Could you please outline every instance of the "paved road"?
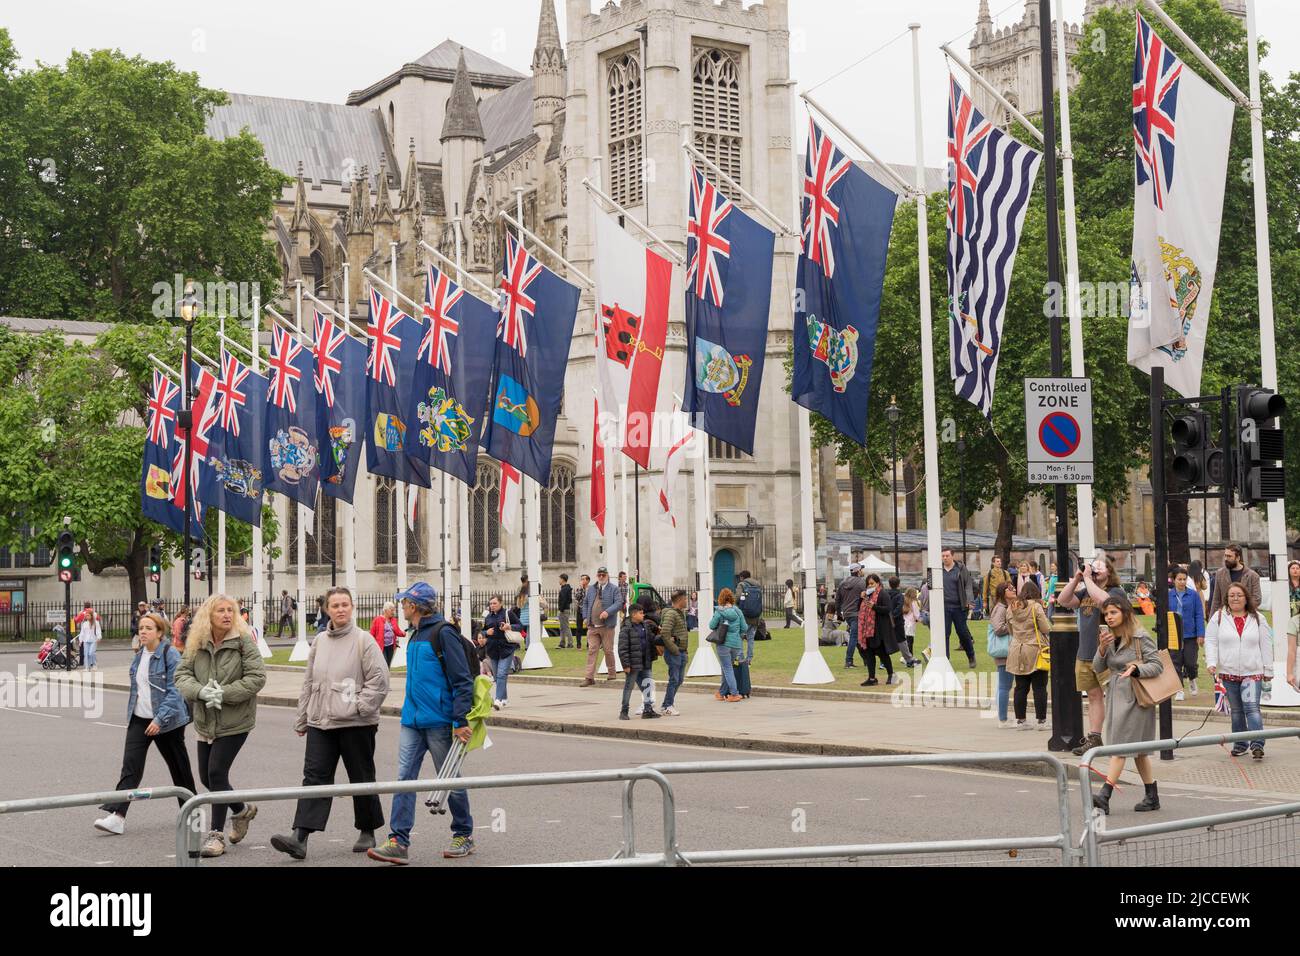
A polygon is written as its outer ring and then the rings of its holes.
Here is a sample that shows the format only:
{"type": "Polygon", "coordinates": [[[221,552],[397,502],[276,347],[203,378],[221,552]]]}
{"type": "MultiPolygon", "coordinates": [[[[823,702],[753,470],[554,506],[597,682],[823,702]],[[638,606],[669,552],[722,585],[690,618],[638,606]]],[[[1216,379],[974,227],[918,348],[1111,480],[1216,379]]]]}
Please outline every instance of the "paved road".
{"type": "MultiPolygon", "coordinates": [[[[1050,833],[1057,819],[1054,783],[1043,779],[939,769],[880,768],[867,771],[793,771],[740,775],[675,776],[679,842],[686,850],[1050,833]]],[[[617,784],[489,791],[472,795],[478,849],[469,866],[608,858],[619,845],[622,831],[617,784]]],[[[0,708],[0,798],[14,798],[110,789],[117,781],[125,721],[126,693],[106,691],[103,715],[89,716],[72,709],[0,708]]],[[[141,804],[132,809],[124,837],[101,835],[90,826],[98,813],[92,808],[0,816],[0,865],[168,865],[174,862],[175,804],[141,804]]],[[[496,746],[472,760],[474,774],[606,768],[665,761],[736,759],[745,755],[705,748],[499,729],[492,736],[496,746]]],[[[307,864],[294,863],[268,847],[269,835],[290,827],[292,803],[264,803],[248,840],[211,865],[308,865],[379,866],[351,853],[351,807],[337,801],[328,831],[312,838],[307,864]]],[[[292,712],[285,708],[262,707],[257,728],[234,767],[235,786],[256,787],[296,783],[300,778],[302,742],[291,730],[292,712]]],[[[1254,795],[1225,795],[1190,789],[1165,789],[1163,818],[1193,816],[1274,802],[1254,795]]],[[[431,818],[418,804],[413,863],[456,866],[436,855],[448,837],[446,818],[431,818]]],[[[638,789],[637,824],[641,850],[658,848],[661,818],[656,790],[638,789]]],[[[384,718],[377,756],[380,779],[395,779],[396,719],[384,718]]],[[[1141,796],[1127,788],[1117,798],[1113,826],[1139,821],[1129,808],[1141,796]]],[[[152,753],[144,786],[168,783],[163,762],[152,753]]],[[[1043,860],[1041,852],[1029,851],[1019,861],[1043,860]]]]}

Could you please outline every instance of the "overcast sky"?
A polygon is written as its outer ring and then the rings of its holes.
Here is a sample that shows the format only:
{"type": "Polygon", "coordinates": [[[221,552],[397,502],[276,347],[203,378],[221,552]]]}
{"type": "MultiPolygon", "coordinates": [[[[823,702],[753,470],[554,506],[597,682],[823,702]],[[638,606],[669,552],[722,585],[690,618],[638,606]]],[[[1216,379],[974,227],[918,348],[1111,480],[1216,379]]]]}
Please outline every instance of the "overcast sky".
{"type": "MultiPolygon", "coordinates": [[[[64,61],[71,50],[113,47],[197,72],[206,85],[243,93],[342,103],[351,90],[366,87],[450,37],[527,74],[534,46],[539,0],[383,0],[366,4],[328,0],[305,4],[238,0],[60,0],[56,3],[8,3],[0,20],[10,31],[25,64],[64,61]]],[[[902,35],[911,20],[920,22],[926,160],[935,167],[944,163],[946,127],[945,59],[937,46],[948,40],[963,54],[973,30],[979,0],[791,0],[792,72],[802,91],[817,87],[817,97],[886,161],[909,163],[914,160],[910,38],[902,35]],[[886,48],[827,83],[828,78],[885,44],[886,48]]],[[[1274,46],[1263,67],[1276,78],[1300,69],[1300,44],[1282,42],[1283,37],[1300,35],[1300,6],[1293,0],[1257,0],[1260,34],[1274,46]]],[[[996,27],[1020,20],[1024,0],[990,0],[996,27]]],[[[1069,21],[1078,22],[1085,0],[1064,0],[1069,21]]],[[[566,3],[556,0],[563,36],[566,3]]]]}

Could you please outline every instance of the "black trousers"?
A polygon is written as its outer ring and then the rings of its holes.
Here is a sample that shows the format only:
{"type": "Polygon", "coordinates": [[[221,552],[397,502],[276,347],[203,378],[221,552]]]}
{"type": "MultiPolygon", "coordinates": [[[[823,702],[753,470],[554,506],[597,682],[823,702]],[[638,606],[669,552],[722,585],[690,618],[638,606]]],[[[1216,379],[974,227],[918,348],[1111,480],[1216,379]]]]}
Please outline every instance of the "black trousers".
{"type": "Polygon", "coordinates": [[[1015,675],[1014,700],[1014,712],[1017,720],[1026,720],[1028,697],[1031,686],[1033,691],[1035,716],[1038,721],[1045,720],[1047,715],[1047,689],[1049,672],[1036,670],[1028,675],[1015,675]]]}
{"type": "MultiPolygon", "coordinates": [[[[308,727],[305,748],[303,786],[329,785],[334,783],[338,763],[341,758],[350,783],[368,783],[377,780],[374,759],[377,725],[324,730],[308,727]]],[[[311,831],[322,831],[326,828],[333,800],[327,797],[299,799],[292,827],[311,831]]],[[[378,795],[353,796],[354,826],[357,830],[372,831],[383,827],[384,817],[378,795]]]]}
{"type": "Polygon", "coordinates": [[[1182,647],[1177,651],[1172,653],[1176,667],[1179,671],[1182,679],[1195,680],[1198,676],[1200,646],[1196,638],[1185,640],[1182,647]]]}
{"type": "MultiPolygon", "coordinates": [[[[209,792],[229,791],[234,789],[229,780],[229,770],[249,735],[244,733],[218,738],[210,744],[200,740],[197,745],[198,765],[200,781],[209,792]]],[[[243,803],[231,804],[213,803],[212,808],[212,830],[219,832],[224,830],[227,812],[240,813],[246,808],[243,803]]]]}
{"type": "MultiPolygon", "coordinates": [[[[185,788],[193,793],[197,790],[185,742],[185,725],[168,732],[149,737],[145,732],[151,721],[133,714],[128,725],[124,749],[121,775],[115,790],[135,790],[142,780],[150,743],[156,745],[166,763],[174,785],[185,788]]],[[[130,802],[102,806],[105,811],[125,816],[130,806],[130,802]]],[[[178,804],[183,805],[184,801],[178,797],[178,804]]]]}
{"type": "Polygon", "coordinates": [[[868,678],[875,678],[877,658],[882,663],[887,675],[891,678],[894,673],[890,654],[882,647],[878,649],[868,648],[866,652],[866,661],[868,669],[868,678]]]}
{"type": "Polygon", "coordinates": [[[384,646],[382,650],[383,656],[387,665],[391,668],[391,664],[396,648],[396,643],[384,646]]]}

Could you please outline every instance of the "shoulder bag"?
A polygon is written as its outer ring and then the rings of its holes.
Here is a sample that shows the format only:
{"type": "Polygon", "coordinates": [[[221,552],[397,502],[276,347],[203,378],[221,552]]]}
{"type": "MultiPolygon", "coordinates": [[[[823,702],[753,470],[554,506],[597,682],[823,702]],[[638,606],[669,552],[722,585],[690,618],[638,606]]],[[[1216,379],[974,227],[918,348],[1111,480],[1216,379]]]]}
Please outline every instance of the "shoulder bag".
{"type": "Polygon", "coordinates": [[[1161,649],[1156,653],[1163,666],[1160,673],[1151,677],[1140,677],[1135,673],[1130,682],[1135,700],[1139,707],[1150,708],[1172,698],[1182,689],[1181,682],[1175,669],[1168,650],[1161,649]]]}
{"type": "Polygon", "coordinates": [[[1039,649],[1035,670],[1039,671],[1050,672],[1051,661],[1050,646],[1047,642],[1043,640],[1037,624],[1037,609],[1030,607],[1031,617],[1034,627],[1036,643],[1039,649]]]}

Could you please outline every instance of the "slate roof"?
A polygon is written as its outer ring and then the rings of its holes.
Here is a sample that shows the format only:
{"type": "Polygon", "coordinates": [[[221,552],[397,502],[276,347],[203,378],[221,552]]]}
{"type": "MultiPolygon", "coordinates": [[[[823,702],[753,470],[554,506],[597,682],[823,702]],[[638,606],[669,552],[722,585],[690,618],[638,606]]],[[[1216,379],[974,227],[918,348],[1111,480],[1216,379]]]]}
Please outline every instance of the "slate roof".
{"type": "Polygon", "coordinates": [[[516,83],[508,89],[482,101],[479,108],[485,138],[484,153],[490,153],[517,142],[533,133],[533,114],[534,80],[530,77],[516,83]]]}
{"type": "Polygon", "coordinates": [[[234,136],[245,126],[263,144],[269,164],[288,175],[296,175],[298,162],[302,160],[305,177],[314,181],[341,182],[357,174],[362,166],[370,166],[372,186],[376,186],[380,157],[386,158],[390,187],[398,188],[397,162],[388,142],[387,132],[379,112],[372,108],[231,93],[229,105],[216,107],[207,124],[207,134],[219,140],[234,136]]]}
{"type": "MultiPolygon", "coordinates": [[[[346,100],[350,106],[362,103],[395,85],[405,76],[413,76],[450,81],[454,80],[458,58],[462,45],[449,38],[416,60],[404,64],[386,77],[363,89],[351,92],[346,100]]],[[[469,48],[465,48],[467,70],[475,86],[485,86],[504,89],[518,82],[525,75],[469,48]]]]}
{"type": "Polygon", "coordinates": [[[16,332],[31,334],[38,334],[49,331],[57,332],[66,336],[77,336],[96,337],[112,327],[110,323],[76,320],[34,319],[8,316],[0,316],[0,324],[16,332]]]}

